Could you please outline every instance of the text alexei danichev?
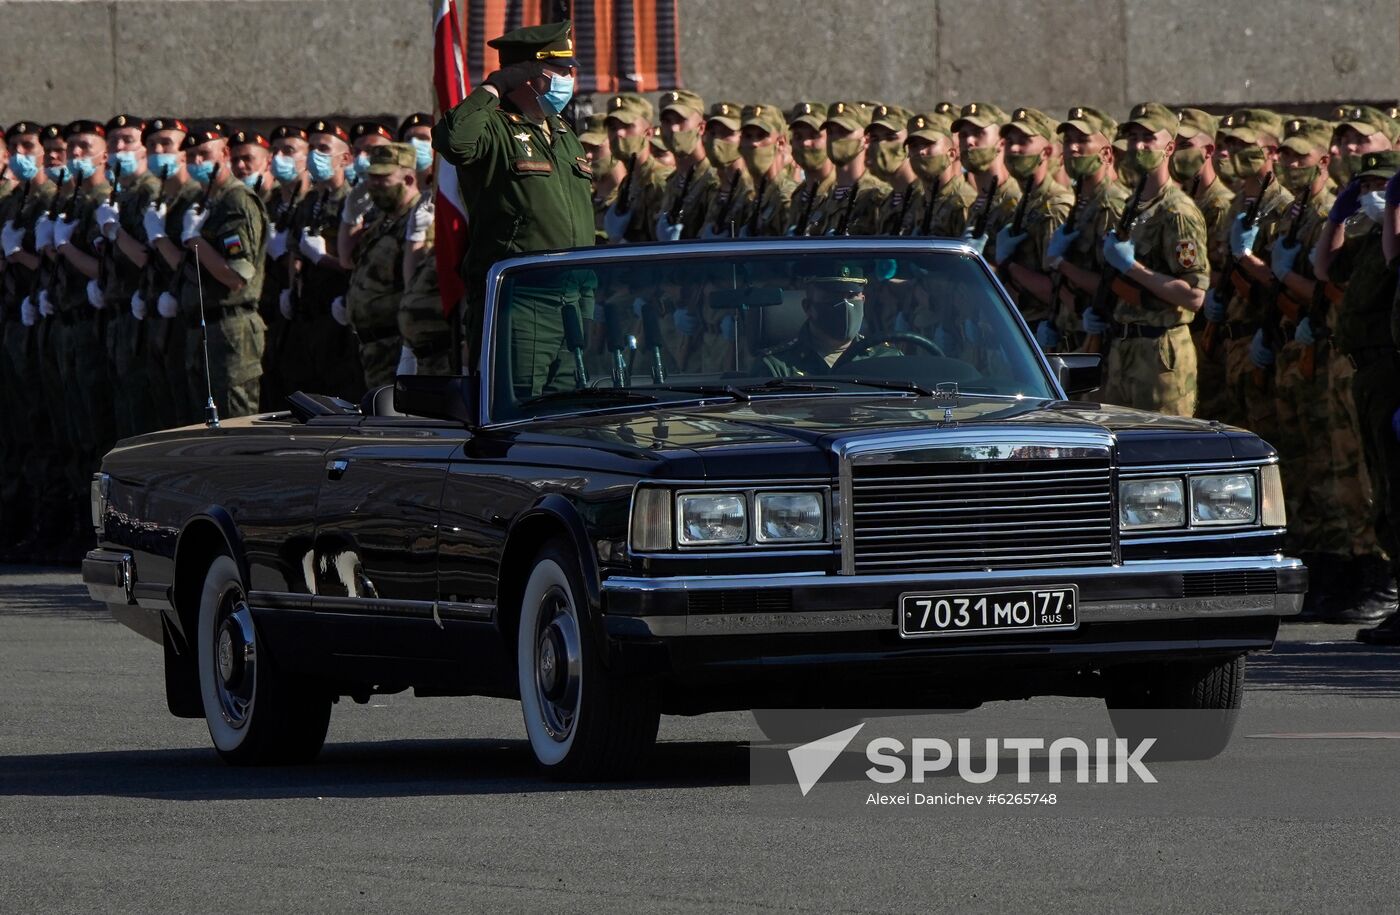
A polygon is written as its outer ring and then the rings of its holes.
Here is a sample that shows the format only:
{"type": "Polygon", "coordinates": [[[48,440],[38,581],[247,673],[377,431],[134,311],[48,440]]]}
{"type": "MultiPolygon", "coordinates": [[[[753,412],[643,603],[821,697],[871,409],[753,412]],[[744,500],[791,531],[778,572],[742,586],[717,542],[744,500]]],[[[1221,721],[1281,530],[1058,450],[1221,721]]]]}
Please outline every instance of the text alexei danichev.
{"type": "Polygon", "coordinates": [[[1033,792],[1001,792],[982,794],[964,794],[960,792],[936,794],[917,792],[908,792],[901,794],[871,792],[865,802],[867,806],[1002,806],[1057,805],[1058,795],[1033,792]]]}

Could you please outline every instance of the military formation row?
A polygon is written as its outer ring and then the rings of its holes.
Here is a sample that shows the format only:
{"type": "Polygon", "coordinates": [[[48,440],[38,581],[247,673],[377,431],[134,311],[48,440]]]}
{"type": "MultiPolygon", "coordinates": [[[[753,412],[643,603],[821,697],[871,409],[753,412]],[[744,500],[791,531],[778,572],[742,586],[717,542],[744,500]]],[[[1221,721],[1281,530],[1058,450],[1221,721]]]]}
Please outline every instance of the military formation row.
{"type": "MultiPolygon", "coordinates": [[[[1105,402],[1245,426],[1276,444],[1283,467],[1293,545],[1314,571],[1308,613],[1341,621],[1372,621],[1395,611],[1395,563],[1400,554],[1400,455],[1392,423],[1400,398],[1396,351],[1395,271],[1382,245],[1386,187],[1400,164],[1398,111],[1343,105],[1329,121],[1250,107],[1219,118],[1201,110],[1142,103],[1122,123],[1092,107],[1071,107],[1062,120],[1030,107],[1006,110],[981,102],[917,112],[874,102],[800,103],[785,111],[766,104],[705,103],[691,92],[663,93],[657,107],[637,94],[613,96],[580,135],[592,167],[597,236],[602,243],[774,235],[849,234],[962,238],[994,265],[1044,350],[1107,352],[1105,402]]],[[[867,315],[865,332],[923,330],[916,314],[867,315]]]]}
{"type": "Polygon", "coordinates": [[[211,400],[221,418],[284,407],[287,393],[300,389],[354,398],[420,363],[446,372],[450,334],[440,306],[434,262],[432,195],[421,192],[432,179],[431,120],[418,113],[395,127],[369,121],[348,126],[329,120],[277,127],[269,136],[169,118],[144,119],[130,115],[59,125],[24,121],[8,126],[0,166],[0,255],[0,463],[0,541],[15,560],[72,559],[92,540],[86,491],[103,455],[121,438],[204,419],[211,400]]]}

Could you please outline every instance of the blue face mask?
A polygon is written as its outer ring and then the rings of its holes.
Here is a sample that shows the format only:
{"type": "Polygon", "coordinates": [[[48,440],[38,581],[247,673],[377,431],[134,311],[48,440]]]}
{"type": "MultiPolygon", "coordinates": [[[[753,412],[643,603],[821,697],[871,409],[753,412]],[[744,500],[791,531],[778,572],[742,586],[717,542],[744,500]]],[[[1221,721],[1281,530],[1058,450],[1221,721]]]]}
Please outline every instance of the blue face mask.
{"type": "Polygon", "coordinates": [[[274,177],[279,183],[286,184],[295,181],[298,176],[296,161],[293,157],[282,154],[278,154],[273,157],[272,164],[272,172],[274,177]]]}
{"type": "Polygon", "coordinates": [[[135,175],[138,169],[138,160],[135,152],[129,151],[120,151],[113,155],[113,168],[117,178],[135,175]]]}
{"type": "Polygon", "coordinates": [[[48,178],[58,183],[62,183],[67,180],[68,174],[66,165],[58,166],[46,166],[44,170],[48,178]]]}
{"type": "Polygon", "coordinates": [[[259,174],[250,174],[240,179],[244,185],[250,189],[257,189],[260,183],[261,175],[259,174]]]}
{"type": "Polygon", "coordinates": [[[433,151],[430,141],[420,138],[411,138],[410,142],[415,150],[415,167],[417,172],[425,172],[430,168],[433,162],[433,151]]]}
{"type": "Polygon", "coordinates": [[[37,162],[34,157],[22,154],[17,154],[10,157],[10,168],[15,177],[21,181],[28,181],[34,178],[38,172],[37,162]]]}
{"type": "Polygon", "coordinates": [[[357,181],[365,176],[368,172],[370,165],[370,159],[368,153],[359,153],[354,160],[354,172],[357,181]]]}
{"type": "Polygon", "coordinates": [[[214,168],[214,163],[206,160],[202,162],[190,163],[187,166],[187,170],[191,178],[202,185],[208,185],[212,179],[214,168]]]}
{"type": "Polygon", "coordinates": [[[176,154],[166,153],[157,153],[149,156],[149,163],[154,174],[161,179],[167,179],[173,176],[179,169],[179,162],[176,154]]]}
{"type": "Polygon", "coordinates": [[[96,171],[96,167],[90,157],[77,157],[69,160],[68,164],[68,168],[71,174],[79,181],[85,181],[93,175],[96,171]]]}
{"type": "Polygon", "coordinates": [[[313,150],[308,157],[308,171],[313,180],[317,182],[323,182],[331,179],[334,173],[334,166],[332,156],[328,153],[318,150],[313,150]]]}
{"type": "Polygon", "coordinates": [[[574,90],[574,77],[550,73],[550,87],[547,92],[539,96],[539,102],[541,106],[548,114],[557,115],[562,112],[564,108],[572,98],[574,90]]]}

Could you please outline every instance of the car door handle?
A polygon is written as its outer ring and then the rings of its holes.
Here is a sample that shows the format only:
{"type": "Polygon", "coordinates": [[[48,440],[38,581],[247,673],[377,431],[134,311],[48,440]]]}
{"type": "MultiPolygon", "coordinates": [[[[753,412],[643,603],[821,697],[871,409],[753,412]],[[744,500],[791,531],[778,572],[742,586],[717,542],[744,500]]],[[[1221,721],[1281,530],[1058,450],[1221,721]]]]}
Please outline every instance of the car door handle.
{"type": "Polygon", "coordinates": [[[342,459],[336,459],[328,461],[326,465],[327,475],[330,480],[338,480],[342,478],[349,466],[349,461],[342,459]]]}

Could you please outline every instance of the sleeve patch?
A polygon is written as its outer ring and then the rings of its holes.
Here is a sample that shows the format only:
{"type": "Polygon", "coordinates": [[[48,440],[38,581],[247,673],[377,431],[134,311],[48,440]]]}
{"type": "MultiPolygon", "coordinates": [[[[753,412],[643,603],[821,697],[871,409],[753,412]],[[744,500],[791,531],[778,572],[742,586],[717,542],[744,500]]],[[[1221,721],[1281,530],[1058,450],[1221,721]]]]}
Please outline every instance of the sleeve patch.
{"type": "Polygon", "coordinates": [[[1182,239],[1176,245],[1175,254],[1178,265],[1185,270],[1192,270],[1198,267],[1200,263],[1200,256],[1199,247],[1194,239],[1182,239]]]}
{"type": "Polygon", "coordinates": [[[236,257],[244,254],[244,246],[241,238],[236,234],[232,234],[222,238],[221,243],[226,257],[236,257]]]}

